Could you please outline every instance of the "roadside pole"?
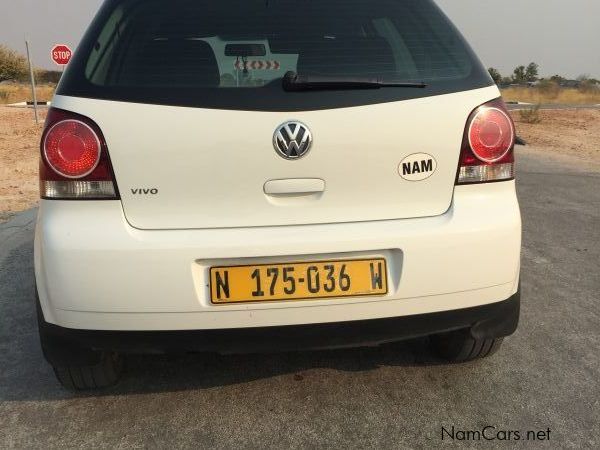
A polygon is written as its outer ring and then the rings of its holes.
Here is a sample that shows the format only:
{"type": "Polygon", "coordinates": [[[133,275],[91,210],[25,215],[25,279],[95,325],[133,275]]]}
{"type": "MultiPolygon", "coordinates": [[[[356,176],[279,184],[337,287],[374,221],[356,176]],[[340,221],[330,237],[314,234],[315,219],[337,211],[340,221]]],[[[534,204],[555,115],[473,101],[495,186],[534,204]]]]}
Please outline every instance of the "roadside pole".
{"type": "Polygon", "coordinates": [[[34,74],[32,61],[31,60],[28,40],[25,41],[26,46],[27,56],[29,67],[31,81],[32,95],[34,105],[34,111],[36,125],[40,123],[39,122],[37,99],[34,74]]]}

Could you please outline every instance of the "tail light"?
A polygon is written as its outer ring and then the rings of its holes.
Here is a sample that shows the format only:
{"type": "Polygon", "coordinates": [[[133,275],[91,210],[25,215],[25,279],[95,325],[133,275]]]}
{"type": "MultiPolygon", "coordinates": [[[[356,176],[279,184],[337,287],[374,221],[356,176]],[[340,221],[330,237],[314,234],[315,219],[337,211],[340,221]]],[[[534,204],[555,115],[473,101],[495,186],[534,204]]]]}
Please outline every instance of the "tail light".
{"type": "Polygon", "coordinates": [[[498,99],[480,106],[472,112],[468,119],[464,134],[457,178],[457,184],[468,184],[510,180],[514,179],[514,154],[515,132],[514,124],[502,100],[498,99]]]}
{"type": "Polygon", "coordinates": [[[41,144],[40,177],[40,194],[43,199],[118,199],[119,196],[105,140],[99,127],[90,119],[81,115],[58,109],[52,108],[47,115],[45,130],[42,137],[41,144]]]}

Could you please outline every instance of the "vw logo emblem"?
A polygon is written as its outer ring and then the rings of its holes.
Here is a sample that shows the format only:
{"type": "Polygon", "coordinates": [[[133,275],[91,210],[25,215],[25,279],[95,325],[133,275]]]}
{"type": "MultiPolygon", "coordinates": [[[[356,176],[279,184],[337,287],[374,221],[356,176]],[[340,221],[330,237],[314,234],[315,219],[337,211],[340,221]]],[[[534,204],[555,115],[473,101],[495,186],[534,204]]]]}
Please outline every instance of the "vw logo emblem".
{"type": "Polygon", "coordinates": [[[295,160],[301,158],[307,154],[311,147],[313,139],[312,135],[307,126],[300,122],[296,121],[288,121],[277,128],[274,134],[273,141],[275,149],[279,155],[288,160],[295,160]]]}

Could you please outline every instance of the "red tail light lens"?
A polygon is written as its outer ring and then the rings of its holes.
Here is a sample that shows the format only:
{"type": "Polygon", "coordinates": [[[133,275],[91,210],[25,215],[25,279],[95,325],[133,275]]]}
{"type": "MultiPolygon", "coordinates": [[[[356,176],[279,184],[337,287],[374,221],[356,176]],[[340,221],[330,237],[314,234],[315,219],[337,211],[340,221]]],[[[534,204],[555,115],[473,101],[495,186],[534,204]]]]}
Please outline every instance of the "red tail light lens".
{"type": "Polygon", "coordinates": [[[54,171],[67,178],[82,178],[91,173],[100,162],[101,146],[99,138],[89,126],[82,122],[75,120],[64,120],[53,125],[45,136],[44,151],[46,160],[54,171]]]}
{"type": "Polygon", "coordinates": [[[468,119],[463,140],[457,180],[457,184],[468,184],[510,180],[514,178],[514,152],[515,132],[514,125],[502,100],[498,99],[480,106],[472,112],[468,119]]]}
{"type": "Polygon", "coordinates": [[[97,124],[90,119],[81,115],[53,108],[49,111],[46,121],[46,127],[42,137],[40,169],[40,185],[41,197],[45,199],[118,199],[118,193],[105,141],[101,131],[97,124]]]}
{"type": "Polygon", "coordinates": [[[514,132],[512,122],[506,113],[497,108],[484,106],[477,111],[471,122],[469,129],[469,143],[475,156],[483,162],[492,163],[502,159],[512,148],[514,144],[514,132]]]}

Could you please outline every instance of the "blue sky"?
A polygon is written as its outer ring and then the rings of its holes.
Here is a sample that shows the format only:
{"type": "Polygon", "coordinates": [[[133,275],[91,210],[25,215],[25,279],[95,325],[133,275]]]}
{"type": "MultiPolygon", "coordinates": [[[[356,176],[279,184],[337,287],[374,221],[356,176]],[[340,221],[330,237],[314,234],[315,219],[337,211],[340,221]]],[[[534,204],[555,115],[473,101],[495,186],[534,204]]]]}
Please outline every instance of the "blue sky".
{"type": "MultiPolygon", "coordinates": [[[[573,77],[586,73],[600,79],[600,0],[503,0],[436,0],[468,39],[486,66],[495,66],[505,75],[510,73],[515,66],[535,61],[540,64],[542,75],[549,75],[558,73],[573,77]]],[[[0,42],[24,52],[24,36],[31,41],[35,65],[48,68],[54,67],[49,57],[50,49],[54,43],[63,42],[75,47],[84,31],[101,3],[101,0],[0,0],[0,4],[3,15],[0,19],[0,42]]]]}

